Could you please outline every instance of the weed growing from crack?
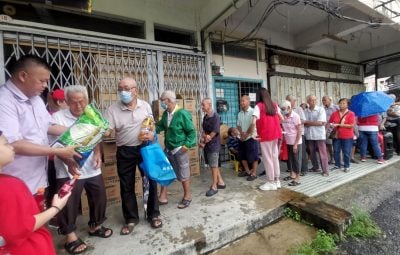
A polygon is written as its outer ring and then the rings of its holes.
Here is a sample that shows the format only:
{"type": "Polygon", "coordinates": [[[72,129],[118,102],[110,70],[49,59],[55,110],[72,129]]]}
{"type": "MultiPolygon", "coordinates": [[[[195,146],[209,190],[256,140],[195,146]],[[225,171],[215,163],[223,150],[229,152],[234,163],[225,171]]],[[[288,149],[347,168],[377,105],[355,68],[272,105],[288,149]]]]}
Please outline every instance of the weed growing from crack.
{"type": "Polygon", "coordinates": [[[290,252],[291,255],[314,255],[330,253],[336,250],[337,246],[336,247],[336,243],[339,239],[337,235],[328,233],[323,230],[318,230],[316,238],[310,243],[303,244],[292,250],[290,252]]]}
{"type": "Polygon", "coordinates": [[[302,223],[306,225],[313,226],[313,224],[303,219],[302,220],[301,214],[297,211],[288,207],[284,209],[284,215],[289,218],[293,219],[295,221],[302,223]]]}
{"type": "Polygon", "coordinates": [[[355,238],[355,239],[362,238],[364,239],[377,237],[378,236],[382,233],[379,227],[372,219],[369,213],[368,213],[357,208],[354,208],[352,213],[353,215],[352,223],[349,227],[346,232],[346,237],[355,238]]]}

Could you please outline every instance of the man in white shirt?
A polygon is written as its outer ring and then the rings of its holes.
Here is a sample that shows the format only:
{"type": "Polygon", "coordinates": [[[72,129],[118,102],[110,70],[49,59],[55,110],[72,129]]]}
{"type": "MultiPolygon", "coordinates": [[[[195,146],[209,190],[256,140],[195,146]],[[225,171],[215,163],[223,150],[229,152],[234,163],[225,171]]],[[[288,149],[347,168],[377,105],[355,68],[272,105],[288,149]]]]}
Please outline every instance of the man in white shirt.
{"type": "Polygon", "coordinates": [[[305,114],[306,120],[304,123],[305,129],[305,135],[307,142],[307,146],[309,150],[311,160],[313,167],[310,171],[319,172],[319,167],[316,153],[318,152],[321,162],[321,166],[323,171],[322,176],[329,176],[328,168],[328,160],[326,148],[326,133],[325,129],[326,119],[326,115],[325,110],[321,107],[316,105],[316,96],[312,95],[307,96],[307,101],[309,105],[309,108],[305,110],[305,114]]]}
{"type": "MultiPolygon", "coordinates": [[[[89,203],[90,218],[88,223],[90,228],[89,235],[101,237],[105,238],[110,237],[114,231],[101,225],[106,219],[105,215],[106,207],[106,195],[104,183],[101,173],[101,151],[97,145],[78,172],[73,162],[69,162],[67,166],[63,161],[56,157],[54,162],[56,171],[57,185],[58,189],[66,182],[70,180],[70,175],[79,174],[79,178],[72,191],[72,194],[67,204],[58,217],[59,229],[59,233],[65,235],[66,239],[65,249],[70,253],[83,252],[88,248],[86,244],[78,238],[75,232],[76,228],[75,222],[78,215],[82,191],[85,189],[89,203]]],[[[89,101],[87,91],[85,87],[80,85],[73,85],[65,88],[66,101],[69,107],[53,114],[53,119],[57,124],[69,127],[82,115],[89,101]]]]}

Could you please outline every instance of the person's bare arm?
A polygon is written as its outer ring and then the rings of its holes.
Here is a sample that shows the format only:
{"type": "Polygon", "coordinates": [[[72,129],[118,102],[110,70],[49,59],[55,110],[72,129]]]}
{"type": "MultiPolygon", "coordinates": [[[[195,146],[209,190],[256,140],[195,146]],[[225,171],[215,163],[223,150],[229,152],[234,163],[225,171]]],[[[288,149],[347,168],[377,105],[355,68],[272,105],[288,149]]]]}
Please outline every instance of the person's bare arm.
{"type": "Polygon", "coordinates": [[[77,151],[76,153],[75,148],[81,147],[79,145],[73,146],[68,146],[64,148],[53,148],[48,146],[35,144],[30,142],[26,140],[19,140],[12,143],[11,144],[14,148],[16,154],[27,156],[47,156],[54,155],[58,156],[62,158],[71,158],[76,157],[81,158],[81,156],[77,151]]]}
{"type": "Polygon", "coordinates": [[[55,124],[57,125],[53,125],[49,126],[47,134],[48,133],[50,135],[56,136],[60,136],[62,134],[67,130],[68,130],[68,127],[66,127],[61,125],[55,124]]]}

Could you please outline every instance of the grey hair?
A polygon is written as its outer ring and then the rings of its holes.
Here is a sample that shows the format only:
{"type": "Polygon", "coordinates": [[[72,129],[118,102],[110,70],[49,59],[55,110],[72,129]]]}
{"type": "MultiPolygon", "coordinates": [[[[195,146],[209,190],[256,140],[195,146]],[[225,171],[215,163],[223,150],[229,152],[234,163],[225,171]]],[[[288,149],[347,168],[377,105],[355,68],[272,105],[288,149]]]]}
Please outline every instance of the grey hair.
{"type": "Polygon", "coordinates": [[[68,101],[69,94],[76,93],[82,93],[85,97],[86,99],[90,98],[88,96],[87,88],[85,86],[79,85],[71,85],[64,88],[64,92],[66,100],[68,101]]]}
{"type": "Polygon", "coordinates": [[[291,106],[291,102],[287,100],[284,100],[280,105],[281,108],[285,107],[286,108],[293,108],[291,106]]]}
{"type": "Polygon", "coordinates": [[[333,101],[333,98],[330,96],[326,95],[322,97],[324,98],[322,99],[327,98],[331,101],[333,101]]]}
{"type": "Polygon", "coordinates": [[[287,95],[285,99],[288,101],[292,101],[294,98],[294,96],[289,94],[290,95],[287,95]]]}
{"type": "Polygon", "coordinates": [[[202,102],[206,102],[210,104],[212,104],[212,102],[211,98],[207,97],[203,99],[202,102]]]}
{"type": "Polygon", "coordinates": [[[176,96],[175,92],[170,90],[168,90],[164,91],[161,95],[161,99],[168,99],[172,102],[176,102],[176,96]]]}
{"type": "Polygon", "coordinates": [[[315,97],[315,95],[311,94],[306,97],[307,103],[311,97],[315,97]]]}

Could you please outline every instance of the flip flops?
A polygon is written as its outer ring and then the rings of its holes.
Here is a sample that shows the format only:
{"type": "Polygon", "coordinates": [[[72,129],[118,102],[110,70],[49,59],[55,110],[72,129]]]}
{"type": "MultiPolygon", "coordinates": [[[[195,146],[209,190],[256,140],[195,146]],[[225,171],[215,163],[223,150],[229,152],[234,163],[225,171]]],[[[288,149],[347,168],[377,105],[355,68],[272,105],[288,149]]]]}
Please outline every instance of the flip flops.
{"type": "Polygon", "coordinates": [[[168,201],[162,201],[158,200],[159,205],[167,205],[168,203],[168,201]]]}
{"type": "Polygon", "coordinates": [[[295,179],[290,176],[286,176],[288,177],[284,177],[283,180],[286,181],[294,180],[295,179]]]}
{"type": "Polygon", "coordinates": [[[294,180],[290,182],[287,184],[290,186],[297,186],[301,184],[301,183],[294,180]]]}

